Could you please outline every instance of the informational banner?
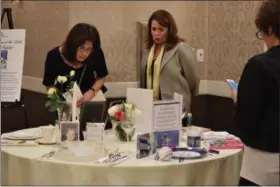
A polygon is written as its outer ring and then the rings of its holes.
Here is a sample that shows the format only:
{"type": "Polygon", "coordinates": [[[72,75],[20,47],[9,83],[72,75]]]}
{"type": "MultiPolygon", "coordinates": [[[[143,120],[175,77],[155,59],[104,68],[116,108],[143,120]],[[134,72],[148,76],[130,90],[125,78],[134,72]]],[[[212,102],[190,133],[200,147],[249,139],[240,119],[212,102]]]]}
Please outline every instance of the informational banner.
{"type": "Polygon", "coordinates": [[[23,68],[24,60],[25,46],[26,30],[22,29],[2,29],[1,32],[1,67],[0,65],[1,71],[1,102],[11,102],[20,101],[21,90],[22,80],[23,68]]]}

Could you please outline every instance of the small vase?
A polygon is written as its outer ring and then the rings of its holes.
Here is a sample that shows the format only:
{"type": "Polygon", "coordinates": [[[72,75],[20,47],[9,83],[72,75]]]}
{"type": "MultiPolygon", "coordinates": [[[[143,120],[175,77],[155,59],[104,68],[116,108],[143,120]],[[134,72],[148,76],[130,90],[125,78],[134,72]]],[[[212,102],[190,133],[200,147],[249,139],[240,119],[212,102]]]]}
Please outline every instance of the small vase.
{"type": "Polygon", "coordinates": [[[126,123],[130,123],[132,122],[122,121],[114,121],[113,123],[112,121],[113,129],[115,132],[116,136],[120,141],[131,141],[133,137],[135,134],[135,127],[133,127],[133,129],[131,133],[127,135],[125,131],[122,126],[122,124],[126,123]],[[128,140],[127,139],[128,137],[128,140]]]}
{"type": "Polygon", "coordinates": [[[61,105],[61,107],[57,109],[58,115],[58,120],[61,121],[71,121],[72,113],[72,109],[71,105],[65,102],[61,105]]]}

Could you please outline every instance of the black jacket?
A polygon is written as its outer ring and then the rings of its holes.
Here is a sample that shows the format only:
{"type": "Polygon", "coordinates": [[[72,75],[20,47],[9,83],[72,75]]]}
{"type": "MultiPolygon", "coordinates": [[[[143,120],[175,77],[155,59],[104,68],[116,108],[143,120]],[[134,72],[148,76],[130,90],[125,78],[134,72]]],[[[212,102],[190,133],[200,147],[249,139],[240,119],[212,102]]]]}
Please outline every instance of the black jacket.
{"type": "Polygon", "coordinates": [[[267,51],[251,58],[246,65],[244,69],[239,83],[236,110],[235,121],[237,128],[237,135],[240,137],[244,144],[250,147],[269,152],[279,153],[279,98],[280,76],[280,46],[275,46],[267,51]]]}

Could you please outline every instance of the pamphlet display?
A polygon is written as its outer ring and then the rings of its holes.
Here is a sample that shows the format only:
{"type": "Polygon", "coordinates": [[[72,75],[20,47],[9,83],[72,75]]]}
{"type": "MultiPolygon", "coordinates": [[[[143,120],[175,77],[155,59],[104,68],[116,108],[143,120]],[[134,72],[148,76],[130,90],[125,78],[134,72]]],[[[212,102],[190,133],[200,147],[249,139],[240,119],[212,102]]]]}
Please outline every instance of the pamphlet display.
{"type": "Polygon", "coordinates": [[[22,29],[2,29],[1,32],[1,67],[0,65],[1,71],[1,102],[13,102],[20,101],[21,90],[22,82],[23,67],[24,61],[25,46],[26,30],[22,29]]]}
{"type": "Polygon", "coordinates": [[[130,88],[127,91],[127,102],[135,105],[142,112],[141,119],[137,120],[136,125],[137,143],[137,153],[136,158],[143,158],[155,153],[155,149],[163,147],[175,147],[179,146],[180,138],[181,123],[182,109],[182,105],[183,97],[179,94],[174,92],[174,99],[168,100],[153,101],[153,91],[148,89],[130,88]]]}

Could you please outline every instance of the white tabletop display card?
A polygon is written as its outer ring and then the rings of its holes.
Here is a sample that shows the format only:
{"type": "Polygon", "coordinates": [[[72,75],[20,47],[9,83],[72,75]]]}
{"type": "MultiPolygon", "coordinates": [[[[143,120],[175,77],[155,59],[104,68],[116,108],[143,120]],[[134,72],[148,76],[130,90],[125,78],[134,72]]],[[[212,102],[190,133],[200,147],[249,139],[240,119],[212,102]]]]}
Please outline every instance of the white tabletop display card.
{"type": "Polygon", "coordinates": [[[20,101],[21,90],[22,82],[22,77],[24,60],[25,46],[26,30],[22,29],[2,29],[1,32],[1,89],[1,102],[11,102],[20,101]]]}
{"type": "Polygon", "coordinates": [[[101,149],[103,148],[103,144],[105,128],[105,123],[87,123],[86,130],[86,141],[94,143],[96,147],[100,148],[101,149]]]}
{"type": "Polygon", "coordinates": [[[154,130],[157,131],[161,131],[173,129],[179,129],[181,125],[181,113],[180,108],[181,110],[180,102],[175,100],[167,101],[161,100],[163,101],[157,101],[152,104],[154,104],[153,111],[153,117],[154,130]]]}
{"type": "Polygon", "coordinates": [[[135,123],[136,130],[136,134],[140,134],[153,132],[153,91],[148,89],[132,88],[128,88],[127,91],[127,103],[133,104],[141,111],[141,115],[137,121],[135,123]]]}
{"type": "Polygon", "coordinates": [[[180,138],[181,120],[182,106],[181,104],[179,94],[178,97],[179,101],[175,100],[165,101],[163,100],[154,102],[154,120],[153,118],[154,129],[157,133],[157,148],[166,147],[175,147],[179,146],[180,138]]]}

